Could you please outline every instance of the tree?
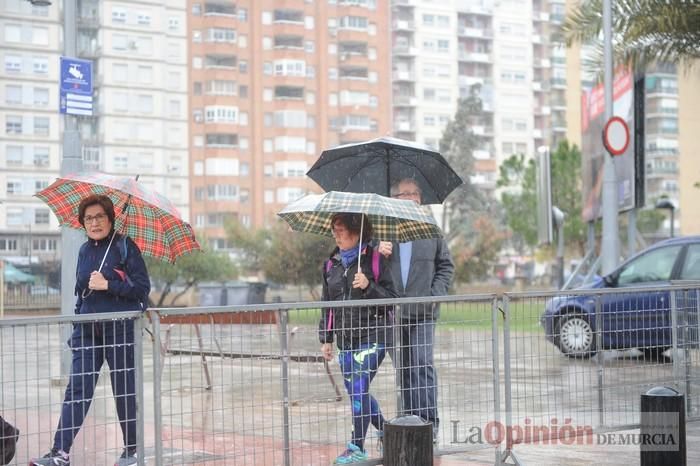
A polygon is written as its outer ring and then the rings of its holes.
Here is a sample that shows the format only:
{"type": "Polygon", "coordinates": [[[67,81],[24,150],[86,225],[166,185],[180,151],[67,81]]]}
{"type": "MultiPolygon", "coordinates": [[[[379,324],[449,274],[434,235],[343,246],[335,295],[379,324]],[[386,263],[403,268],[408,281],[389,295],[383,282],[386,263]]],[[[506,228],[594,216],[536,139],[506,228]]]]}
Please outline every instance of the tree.
{"type": "MultiPolygon", "coordinates": [[[[614,56],[618,64],[631,64],[636,70],[641,70],[653,62],[690,63],[700,57],[700,3],[686,0],[616,0],[611,2],[614,37],[614,56]]],[[[569,14],[564,23],[563,30],[568,44],[598,42],[597,51],[589,66],[596,70],[602,70],[602,45],[598,40],[602,30],[602,8],[603,0],[585,0],[569,14]]]]}
{"type": "MultiPolygon", "coordinates": [[[[501,198],[507,224],[513,232],[516,243],[520,241],[520,246],[534,248],[537,243],[537,203],[536,170],[534,160],[526,160],[524,155],[518,154],[510,157],[502,163],[497,186],[505,189],[502,193],[501,198]]],[[[577,146],[571,146],[564,140],[551,155],[551,183],[552,203],[566,214],[564,234],[567,245],[577,247],[582,253],[585,249],[586,233],[585,223],[581,216],[582,205],[581,190],[581,154],[577,146]]]]}
{"type": "Polygon", "coordinates": [[[463,236],[459,236],[454,240],[452,250],[454,251],[453,258],[455,265],[455,281],[463,283],[489,277],[494,263],[503,243],[507,238],[507,233],[497,226],[495,222],[487,215],[480,215],[473,223],[475,234],[473,240],[469,241],[463,236]]]}
{"type": "Polygon", "coordinates": [[[263,256],[261,263],[266,279],[281,284],[292,284],[306,286],[314,299],[318,300],[320,296],[317,290],[321,283],[321,272],[324,261],[328,259],[330,253],[334,246],[333,241],[329,238],[307,233],[290,232],[286,224],[280,222],[271,228],[269,246],[263,256]]]}
{"type": "Polygon", "coordinates": [[[464,184],[453,191],[445,202],[445,221],[449,226],[448,241],[459,235],[469,235],[473,229],[472,222],[476,219],[475,212],[482,212],[488,210],[489,202],[488,196],[475,186],[471,181],[471,176],[474,172],[474,164],[473,151],[483,143],[482,138],[474,134],[471,128],[476,125],[488,126],[482,111],[482,103],[480,97],[480,86],[476,85],[471,87],[469,96],[460,100],[454,117],[446,126],[439,144],[440,152],[455,171],[464,180],[464,184]]]}
{"type": "Polygon", "coordinates": [[[460,100],[454,117],[445,128],[440,143],[440,151],[450,165],[464,180],[464,184],[451,193],[445,203],[445,221],[449,224],[447,239],[452,251],[456,269],[455,277],[457,281],[469,281],[487,276],[495,262],[504,237],[500,223],[501,216],[497,206],[492,202],[491,193],[474,185],[470,179],[476,169],[472,151],[483,147],[485,140],[471,131],[474,126],[491,127],[491,119],[484,114],[480,97],[481,87],[477,85],[471,87],[469,95],[460,100]]]}
{"type": "Polygon", "coordinates": [[[270,230],[266,229],[252,229],[248,228],[236,221],[232,221],[225,225],[226,234],[228,239],[237,251],[237,256],[240,267],[246,275],[255,275],[262,270],[262,264],[266,253],[270,245],[270,230]]]}
{"type": "Polygon", "coordinates": [[[175,264],[168,263],[145,256],[145,260],[154,290],[159,292],[160,296],[157,303],[148,303],[156,307],[163,307],[167,296],[171,293],[173,286],[179,284],[183,285],[183,289],[169,301],[171,306],[191,288],[198,283],[208,281],[223,281],[235,278],[237,274],[234,265],[226,255],[216,253],[204,248],[201,252],[195,252],[179,257],[175,264]]]}

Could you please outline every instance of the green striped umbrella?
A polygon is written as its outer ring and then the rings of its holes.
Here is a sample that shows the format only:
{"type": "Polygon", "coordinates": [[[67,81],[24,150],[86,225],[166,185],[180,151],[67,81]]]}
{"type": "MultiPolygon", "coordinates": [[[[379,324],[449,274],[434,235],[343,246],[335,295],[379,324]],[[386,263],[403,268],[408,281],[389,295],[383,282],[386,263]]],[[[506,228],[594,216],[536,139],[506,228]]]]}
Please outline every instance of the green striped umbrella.
{"type": "Polygon", "coordinates": [[[371,222],[376,240],[406,242],[421,239],[438,238],[442,237],[442,233],[436,221],[425,208],[412,201],[389,198],[373,193],[359,193],[331,191],[323,194],[310,194],[291,203],[277,214],[295,231],[308,232],[332,237],[331,220],[336,213],[351,213],[366,214],[371,222]]]}

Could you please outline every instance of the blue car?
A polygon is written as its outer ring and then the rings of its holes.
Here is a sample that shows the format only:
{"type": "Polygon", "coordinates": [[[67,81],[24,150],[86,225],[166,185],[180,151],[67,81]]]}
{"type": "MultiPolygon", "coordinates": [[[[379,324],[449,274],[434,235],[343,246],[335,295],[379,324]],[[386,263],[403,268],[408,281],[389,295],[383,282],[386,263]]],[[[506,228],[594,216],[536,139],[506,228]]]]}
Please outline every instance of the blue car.
{"type": "MultiPolygon", "coordinates": [[[[638,348],[649,358],[658,358],[672,346],[670,291],[659,288],[670,284],[672,280],[700,280],[700,236],[672,238],[655,244],[630,258],[609,275],[598,277],[578,289],[616,289],[619,293],[601,294],[600,321],[602,328],[600,346],[596,340],[596,296],[559,296],[549,301],[541,318],[547,340],[557,346],[562,353],[570,357],[590,357],[599,350],[638,348]],[[650,291],[624,291],[628,288],[646,288],[650,291]]],[[[680,329],[678,335],[682,342],[693,342],[697,345],[697,330],[696,293],[676,293],[680,329]]]]}

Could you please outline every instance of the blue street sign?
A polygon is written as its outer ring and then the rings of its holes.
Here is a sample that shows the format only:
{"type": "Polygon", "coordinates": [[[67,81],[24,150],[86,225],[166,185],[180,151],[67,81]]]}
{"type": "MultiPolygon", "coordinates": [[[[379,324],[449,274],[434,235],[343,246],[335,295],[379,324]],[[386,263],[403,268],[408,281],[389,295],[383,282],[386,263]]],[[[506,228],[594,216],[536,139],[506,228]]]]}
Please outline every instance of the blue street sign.
{"type": "Polygon", "coordinates": [[[60,113],[91,116],[93,111],[92,61],[66,57],[60,57],[60,113]]]}

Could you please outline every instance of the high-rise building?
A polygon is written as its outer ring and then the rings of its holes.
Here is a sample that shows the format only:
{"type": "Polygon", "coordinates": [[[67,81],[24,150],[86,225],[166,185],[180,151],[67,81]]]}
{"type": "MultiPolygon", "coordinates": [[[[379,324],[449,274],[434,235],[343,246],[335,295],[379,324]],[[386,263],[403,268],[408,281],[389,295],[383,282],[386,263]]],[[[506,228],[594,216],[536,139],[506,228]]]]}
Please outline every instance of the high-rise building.
{"type": "Polygon", "coordinates": [[[500,162],[514,153],[533,154],[538,146],[552,146],[566,134],[565,49],[550,40],[552,29],[563,20],[564,1],[528,0],[456,0],[440,2],[422,2],[410,0],[394,0],[392,28],[393,34],[394,130],[396,136],[419,141],[436,148],[446,124],[454,116],[459,98],[468,96],[476,85],[483,104],[483,113],[471,130],[480,137],[481,145],[473,153],[475,162],[471,181],[487,190],[494,190],[500,162]]]}
{"type": "Polygon", "coordinates": [[[246,226],[258,227],[266,225],[283,206],[307,192],[320,189],[304,175],[324,149],[340,144],[365,140],[390,133],[390,105],[389,8],[386,2],[370,0],[305,1],[242,0],[234,3],[217,0],[189,1],[190,108],[191,202],[193,225],[205,233],[214,249],[228,249],[224,228],[226,220],[235,220],[246,226]]]}
{"type": "Polygon", "coordinates": [[[47,186],[59,173],[61,133],[58,106],[59,59],[61,50],[61,20],[58,7],[36,7],[24,0],[5,0],[0,5],[0,55],[2,62],[0,73],[0,119],[4,125],[0,129],[0,257],[21,257],[25,261],[35,262],[44,258],[50,260],[56,259],[60,242],[57,221],[46,205],[32,196],[37,191],[47,186]]]}
{"type": "MultiPolygon", "coordinates": [[[[76,36],[78,56],[93,61],[94,115],[78,118],[84,168],[128,176],[140,175],[139,181],[147,187],[167,195],[187,219],[189,199],[187,64],[186,1],[180,0],[166,2],[77,0],[76,36]]],[[[0,256],[13,257],[57,259],[60,242],[56,220],[43,203],[32,196],[55,179],[60,173],[61,119],[59,112],[59,59],[63,51],[63,3],[57,1],[47,7],[36,7],[24,0],[5,0],[0,6],[0,52],[4,65],[0,73],[0,115],[6,126],[0,135],[0,151],[8,157],[0,157],[0,256]]]]}

